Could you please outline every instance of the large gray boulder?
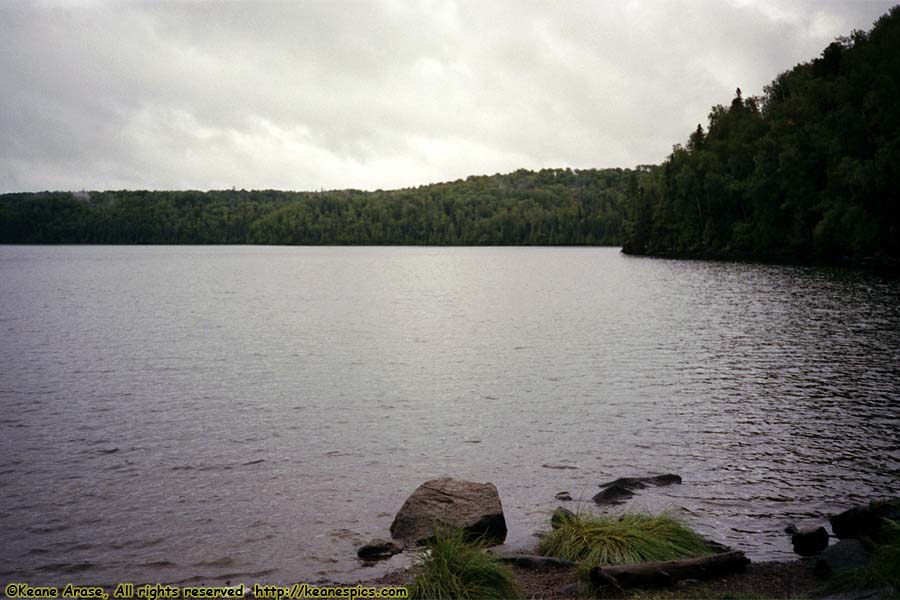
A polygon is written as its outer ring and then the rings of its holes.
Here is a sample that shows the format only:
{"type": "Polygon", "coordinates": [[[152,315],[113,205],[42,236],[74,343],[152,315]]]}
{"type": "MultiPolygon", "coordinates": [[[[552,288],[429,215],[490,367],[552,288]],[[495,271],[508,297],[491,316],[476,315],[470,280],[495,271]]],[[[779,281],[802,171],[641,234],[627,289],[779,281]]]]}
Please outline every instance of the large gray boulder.
{"type": "Polygon", "coordinates": [[[446,477],[428,481],[419,486],[404,503],[390,527],[391,536],[409,545],[423,543],[434,536],[436,526],[448,526],[461,529],[473,537],[483,538],[488,544],[500,544],[505,540],[507,528],[498,492],[494,484],[463,481],[446,477]]]}

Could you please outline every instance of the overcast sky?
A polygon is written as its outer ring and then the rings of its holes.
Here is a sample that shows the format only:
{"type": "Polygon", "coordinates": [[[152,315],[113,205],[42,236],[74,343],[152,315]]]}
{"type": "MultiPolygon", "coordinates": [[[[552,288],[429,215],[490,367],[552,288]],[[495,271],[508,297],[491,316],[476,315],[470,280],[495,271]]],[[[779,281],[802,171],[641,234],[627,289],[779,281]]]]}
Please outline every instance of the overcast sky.
{"type": "Polygon", "coordinates": [[[482,174],[549,167],[625,167],[659,162],[706,117],[712,104],[728,104],[739,85],[745,95],[757,95],[777,74],[814,57],[837,36],[867,28],[893,4],[879,1],[672,0],[544,1],[457,0],[270,2],[215,2],[33,1],[1,0],[0,19],[0,191],[107,189],[274,189],[397,188],[482,174]]]}

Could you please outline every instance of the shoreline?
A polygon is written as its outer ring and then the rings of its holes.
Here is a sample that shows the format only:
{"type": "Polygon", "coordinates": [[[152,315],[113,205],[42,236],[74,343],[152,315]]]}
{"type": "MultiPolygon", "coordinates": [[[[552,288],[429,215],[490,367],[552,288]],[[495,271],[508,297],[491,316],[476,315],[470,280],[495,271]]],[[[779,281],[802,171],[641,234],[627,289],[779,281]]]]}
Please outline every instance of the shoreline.
{"type": "MultiPolygon", "coordinates": [[[[408,586],[412,591],[426,589],[456,589],[457,581],[478,581],[479,573],[494,571],[498,580],[505,569],[519,589],[519,598],[552,600],[602,597],[664,599],[703,598],[820,598],[831,600],[875,600],[899,597],[897,563],[900,538],[900,498],[871,501],[828,517],[830,531],[823,525],[798,527],[792,523],[783,532],[790,535],[796,557],[792,560],[752,562],[740,549],[728,547],[706,538],[700,538],[712,554],[694,553],[692,558],[653,558],[653,551],[632,554],[612,553],[620,559],[589,559],[581,549],[586,542],[604,546],[596,536],[613,536],[614,544],[625,544],[632,521],[615,520],[615,528],[587,530],[575,513],[559,507],[550,521],[557,534],[552,534],[543,542],[532,546],[522,555],[490,547],[490,530],[481,531],[476,546],[466,545],[462,537],[444,538],[435,532],[405,541],[429,546],[431,552],[418,554],[405,568],[394,570],[363,583],[370,585],[408,586]],[[587,570],[582,560],[606,566],[587,570]],[[495,557],[477,559],[473,552],[495,557]]],[[[613,483],[680,480],[676,474],[646,478],[622,478],[613,483]]],[[[449,487],[453,479],[428,481],[410,497],[443,484],[449,487]]],[[[411,518],[403,511],[416,502],[408,501],[397,517],[411,518]]],[[[683,541],[681,547],[687,549],[690,543],[683,541]]]]}
{"type": "Polygon", "coordinates": [[[789,267],[827,268],[844,268],[865,271],[890,276],[900,275],[900,259],[888,256],[876,257],[835,257],[831,258],[807,256],[779,255],[768,256],[743,253],[687,252],[639,252],[622,245],[621,253],[629,257],[665,260],[683,260],[716,263],[727,263],[789,267]]]}
{"type": "MultiPolygon", "coordinates": [[[[724,598],[792,598],[797,599],[822,597],[824,582],[813,575],[814,557],[783,561],[752,562],[744,571],[668,588],[630,588],[622,598],[659,599],[724,598]]],[[[576,576],[572,569],[563,569],[548,571],[535,571],[512,566],[512,571],[521,588],[521,598],[555,600],[564,600],[594,597],[589,589],[579,589],[576,576]]],[[[379,586],[408,585],[412,580],[411,569],[392,571],[381,577],[362,583],[379,586]]]]}

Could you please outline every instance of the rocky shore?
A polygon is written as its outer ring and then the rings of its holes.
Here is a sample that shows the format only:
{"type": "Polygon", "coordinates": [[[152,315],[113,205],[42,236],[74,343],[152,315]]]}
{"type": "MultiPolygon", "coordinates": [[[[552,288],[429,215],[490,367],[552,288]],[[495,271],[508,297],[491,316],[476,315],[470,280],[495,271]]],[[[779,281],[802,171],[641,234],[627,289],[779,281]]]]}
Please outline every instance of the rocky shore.
{"type": "MultiPolygon", "coordinates": [[[[751,563],[745,571],[705,581],[694,580],[685,584],[663,589],[633,589],[618,597],[641,599],[776,599],[791,598],[796,600],[819,598],[824,594],[822,583],[813,573],[813,566],[809,560],[802,559],[797,561],[751,563]]],[[[579,586],[576,573],[570,569],[539,571],[513,566],[512,570],[522,592],[522,599],[577,600],[596,597],[589,588],[579,586]]],[[[375,580],[373,585],[408,585],[413,582],[410,571],[395,571],[375,580]]],[[[876,600],[880,596],[864,592],[858,595],[844,594],[831,596],[836,600],[841,598],[848,600],[876,600]]]]}
{"type": "MultiPolygon", "coordinates": [[[[900,597],[900,590],[887,584],[870,583],[865,585],[834,587],[834,575],[866,567],[872,560],[878,541],[886,538],[885,529],[900,521],[900,498],[858,506],[831,517],[827,523],[786,529],[800,558],[794,561],[752,563],[739,551],[711,543],[717,553],[707,557],[663,563],[645,563],[591,570],[591,577],[586,579],[584,569],[564,560],[539,556],[537,548],[530,554],[512,555],[494,552],[498,559],[510,567],[524,598],[556,599],[598,597],[647,598],[821,598],[853,600],[873,600],[900,597]]],[[[390,528],[391,540],[376,539],[360,548],[358,554],[361,560],[377,560],[426,543],[435,536],[435,528],[446,526],[460,529],[484,545],[501,544],[506,536],[506,524],[498,492],[492,484],[442,478],[423,483],[402,506],[390,528]]],[[[598,506],[618,504],[646,486],[681,484],[681,476],[667,474],[647,477],[625,477],[600,485],[601,490],[593,499],[598,506]]],[[[402,569],[368,583],[378,585],[410,585],[413,579],[412,571],[402,569]]],[[[560,506],[554,514],[553,527],[573,514],[560,506]]],[[[556,499],[565,500],[568,494],[561,492],[556,499]]]]}

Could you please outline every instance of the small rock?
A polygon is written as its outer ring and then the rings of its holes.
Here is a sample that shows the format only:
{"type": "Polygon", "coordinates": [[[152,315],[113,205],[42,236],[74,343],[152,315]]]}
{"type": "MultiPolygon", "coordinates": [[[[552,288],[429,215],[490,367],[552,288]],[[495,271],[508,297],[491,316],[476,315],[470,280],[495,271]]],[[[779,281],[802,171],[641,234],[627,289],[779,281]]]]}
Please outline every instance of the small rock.
{"type": "Polygon", "coordinates": [[[598,493],[593,497],[593,501],[598,504],[619,504],[634,496],[633,492],[626,488],[618,485],[614,485],[605,489],[598,493]]]}
{"type": "Polygon", "coordinates": [[[389,558],[394,555],[402,552],[402,547],[394,542],[378,538],[374,538],[368,543],[360,547],[357,552],[358,557],[369,560],[377,560],[389,558]]]}
{"type": "Polygon", "coordinates": [[[829,537],[826,529],[822,526],[815,528],[810,527],[800,529],[791,536],[794,552],[802,556],[812,556],[817,554],[828,547],[829,537]]]}
{"type": "Polygon", "coordinates": [[[783,531],[788,534],[792,535],[797,533],[798,529],[796,525],[792,523],[786,526],[783,531]]]}
{"type": "Polygon", "coordinates": [[[870,537],[879,531],[880,527],[880,519],[876,514],[867,507],[854,507],[830,518],[830,521],[834,532],[837,537],[843,539],[851,538],[870,537]]]}
{"type": "Polygon", "coordinates": [[[555,498],[561,501],[572,501],[573,499],[569,492],[565,491],[564,492],[560,492],[555,495],[555,498]]]}
{"type": "Polygon", "coordinates": [[[830,518],[831,523],[835,536],[842,539],[847,538],[854,538],[869,537],[878,539],[885,519],[900,521],[900,498],[889,501],[875,501],[866,506],[860,506],[852,508],[830,518]]]}
{"type": "Polygon", "coordinates": [[[815,575],[822,578],[828,578],[839,570],[856,568],[865,566],[868,562],[869,556],[862,542],[855,539],[844,539],[826,548],[819,556],[814,568],[815,575]]]}
{"type": "Polygon", "coordinates": [[[563,507],[557,507],[554,511],[551,517],[551,526],[553,529],[557,529],[567,522],[576,518],[576,514],[570,510],[563,507]]]}

